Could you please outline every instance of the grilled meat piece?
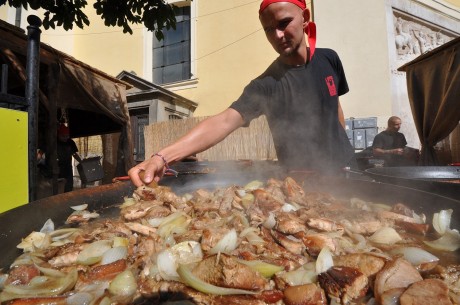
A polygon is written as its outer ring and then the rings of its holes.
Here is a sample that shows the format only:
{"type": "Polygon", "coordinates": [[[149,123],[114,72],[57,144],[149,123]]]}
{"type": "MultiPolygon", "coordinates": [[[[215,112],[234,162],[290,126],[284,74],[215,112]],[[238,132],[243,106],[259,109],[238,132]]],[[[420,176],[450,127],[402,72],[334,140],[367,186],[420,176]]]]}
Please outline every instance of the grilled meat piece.
{"type": "Polygon", "coordinates": [[[217,286],[242,289],[247,290],[260,291],[267,287],[268,283],[266,279],[248,266],[238,262],[235,257],[224,254],[213,255],[206,258],[197,264],[197,265],[192,271],[195,275],[204,281],[217,286]]]}
{"type": "Polygon", "coordinates": [[[282,190],[284,194],[285,194],[288,202],[292,202],[300,204],[303,204],[305,201],[305,193],[303,189],[295,180],[290,177],[287,177],[283,182],[282,186],[282,190]]]}
{"type": "Polygon", "coordinates": [[[400,305],[421,305],[426,304],[449,305],[453,305],[449,298],[449,290],[447,286],[443,281],[435,279],[427,279],[413,283],[400,297],[400,305]]]}
{"type": "Polygon", "coordinates": [[[277,242],[282,246],[288,251],[292,253],[297,255],[301,255],[304,251],[305,247],[302,241],[290,235],[287,236],[272,229],[271,233],[276,242],[277,242]]]}
{"type": "Polygon", "coordinates": [[[17,266],[10,270],[9,275],[7,279],[4,284],[7,285],[9,284],[14,285],[26,285],[35,277],[40,275],[40,272],[36,266],[27,264],[23,264],[25,265],[21,265],[17,266]]]}
{"type": "Polygon", "coordinates": [[[336,252],[336,245],[333,238],[325,234],[319,233],[312,233],[314,234],[308,233],[300,232],[294,235],[294,236],[302,240],[304,244],[309,255],[314,256],[318,256],[320,252],[324,247],[328,247],[332,252],[336,252]]]}
{"type": "Polygon", "coordinates": [[[288,287],[283,291],[284,295],[284,301],[286,305],[319,305],[324,304],[324,305],[328,304],[324,291],[324,290],[319,287],[315,284],[306,284],[304,285],[294,286],[288,287]]]}
{"type": "Polygon", "coordinates": [[[356,268],[366,276],[371,277],[375,276],[384,266],[387,261],[382,257],[374,255],[371,253],[367,252],[365,253],[355,253],[337,256],[333,258],[335,266],[342,266],[356,268]]]}
{"type": "Polygon", "coordinates": [[[374,292],[376,300],[380,300],[382,294],[386,291],[395,288],[406,288],[410,285],[423,279],[419,272],[406,260],[402,258],[397,258],[394,260],[388,261],[385,265],[381,271],[377,273],[374,285],[374,292]]]}
{"type": "Polygon", "coordinates": [[[332,220],[324,218],[311,218],[307,221],[307,225],[311,228],[316,229],[320,231],[324,231],[328,232],[337,231],[343,233],[345,228],[341,225],[332,220]]]}
{"type": "Polygon", "coordinates": [[[368,278],[356,268],[337,266],[333,266],[327,271],[319,274],[318,279],[322,288],[326,291],[327,294],[333,297],[338,298],[345,304],[351,300],[364,296],[368,289],[368,278]]]}
{"type": "Polygon", "coordinates": [[[275,215],[276,222],[275,229],[280,232],[286,234],[294,234],[303,231],[303,232],[307,231],[307,228],[303,220],[293,213],[291,212],[276,212],[275,215]]]}

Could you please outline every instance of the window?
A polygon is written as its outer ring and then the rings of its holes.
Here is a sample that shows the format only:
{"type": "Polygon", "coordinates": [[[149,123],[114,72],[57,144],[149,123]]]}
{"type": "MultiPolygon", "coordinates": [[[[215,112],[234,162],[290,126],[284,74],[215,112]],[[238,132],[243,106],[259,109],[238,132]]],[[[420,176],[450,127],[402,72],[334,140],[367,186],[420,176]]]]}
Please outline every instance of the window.
{"type": "Polygon", "coordinates": [[[191,59],[190,52],[191,48],[190,13],[190,6],[184,6],[182,7],[175,7],[176,21],[176,30],[172,29],[166,30],[164,32],[164,40],[158,41],[154,35],[153,42],[153,53],[152,57],[153,69],[153,82],[157,84],[162,84],[191,79],[191,59]]]}
{"type": "Polygon", "coordinates": [[[131,116],[131,120],[134,144],[134,161],[141,161],[145,160],[145,148],[144,131],[144,127],[149,124],[149,119],[148,114],[140,114],[131,116]]]}

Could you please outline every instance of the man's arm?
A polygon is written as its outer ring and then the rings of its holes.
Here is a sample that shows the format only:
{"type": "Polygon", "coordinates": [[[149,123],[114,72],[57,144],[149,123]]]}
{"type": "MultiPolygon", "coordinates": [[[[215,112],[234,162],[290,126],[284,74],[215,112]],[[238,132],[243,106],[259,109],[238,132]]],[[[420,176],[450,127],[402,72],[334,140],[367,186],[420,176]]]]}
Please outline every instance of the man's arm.
{"type": "Polygon", "coordinates": [[[344,129],[346,129],[345,120],[345,119],[342,107],[341,106],[340,99],[338,102],[338,118],[340,123],[344,129]]]}
{"type": "Polygon", "coordinates": [[[165,162],[171,164],[186,157],[203,151],[213,146],[221,141],[237,128],[243,126],[244,122],[242,117],[239,112],[231,108],[229,108],[224,111],[201,122],[187,133],[187,134],[179,139],[174,143],[158,151],[157,154],[130,169],[128,173],[132,181],[136,186],[140,186],[144,184],[148,184],[154,180],[159,181],[163,174],[165,169],[165,162]],[[143,178],[140,177],[141,173],[143,173],[143,178]]]}

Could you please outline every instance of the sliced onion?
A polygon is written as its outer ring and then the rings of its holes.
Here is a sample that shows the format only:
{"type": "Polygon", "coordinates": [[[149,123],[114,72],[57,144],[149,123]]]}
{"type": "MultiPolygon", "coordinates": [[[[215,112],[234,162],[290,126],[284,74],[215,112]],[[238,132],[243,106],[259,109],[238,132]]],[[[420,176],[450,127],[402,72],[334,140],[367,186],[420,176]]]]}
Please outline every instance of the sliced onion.
{"type": "Polygon", "coordinates": [[[66,298],[67,305],[90,305],[94,298],[90,293],[84,292],[78,292],[66,298]]]}
{"type": "Polygon", "coordinates": [[[100,261],[101,260],[104,253],[111,248],[112,242],[108,240],[100,240],[94,242],[90,244],[80,252],[77,258],[77,263],[84,265],[91,265],[96,263],[100,261]]]}
{"type": "Polygon", "coordinates": [[[249,261],[243,260],[239,260],[238,258],[238,262],[244,264],[248,266],[252,269],[256,271],[260,274],[266,278],[270,278],[275,274],[279,272],[284,270],[284,266],[280,266],[271,264],[258,260],[249,261]]]}
{"type": "Polygon", "coordinates": [[[412,265],[417,266],[424,264],[431,263],[439,261],[439,258],[437,257],[425,250],[417,247],[399,247],[401,248],[392,249],[389,254],[396,255],[403,255],[404,259],[405,259],[411,263],[412,265]]]}
{"type": "Polygon", "coordinates": [[[235,250],[238,245],[237,243],[238,237],[235,229],[231,229],[228,233],[224,235],[220,241],[211,249],[207,252],[210,254],[225,253],[229,253],[234,250],[235,250]]]}
{"type": "Polygon", "coordinates": [[[125,259],[127,257],[128,251],[127,247],[123,246],[117,246],[119,247],[114,247],[104,252],[104,253],[100,262],[101,265],[109,264],[112,263],[121,259],[125,259]]]}
{"type": "Polygon", "coordinates": [[[81,204],[83,205],[71,206],[71,207],[73,210],[78,211],[82,211],[87,209],[88,205],[89,204],[81,204]]]}
{"type": "Polygon", "coordinates": [[[237,191],[236,189],[236,195],[237,193],[238,197],[242,198],[247,194],[246,190],[242,189],[238,189],[237,191]]]}
{"type": "Polygon", "coordinates": [[[264,227],[268,229],[272,229],[276,224],[276,221],[275,216],[273,212],[269,212],[269,215],[263,224],[264,227]]]}
{"type": "Polygon", "coordinates": [[[438,213],[434,213],[433,217],[433,221],[432,221],[434,229],[441,235],[445,233],[446,231],[450,229],[451,217],[453,212],[452,208],[447,210],[442,210],[438,213]]]}
{"type": "Polygon", "coordinates": [[[124,200],[124,201],[120,206],[120,208],[125,208],[133,205],[136,204],[136,200],[134,198],[126,197],[125,195],[124,200]]]}
{"type": "Polygon", "coordinates": [[[157,234],[158,234],[164,239],[174,232],[178,232],[179,231],[181,227],[184,231],[185,230],[188,224],[186,214],[182,212],[176,212],[166,217],[158,228],[157,234]]]}
{"type": "Polygon", "coordinates": [[[295,286],[313,283],[317,283],[317,276],[315,263],[310,262],[292,271],[287,272],[276,275],[283,278],[285,282],[291,286],[295,286]]]}
{"type": "Polygon", "coordinates": [[[121,299],[126,302],[127,301],[129,302],[136,292],[137,288],[137,282],[132,271],[129,268],[116,276],[111,282],[108,289],[111,294],[116,297],[121,299]]]}
{"type": "Polygon", "coordinates": [[[254,203],[255,197],[253,194],[249,193],[248,193],[243,197],[242,198],[242,203],[243,207],[247,209],[254,203]]]}
{"type": "Polygon", "coordinates": [[[158,271],[161,277],[166,280],[179,280],[179,275],[176,270],[179,264],[188,264],[198,262],[203,259],[203,254],[201,249],[201,245],[197,242],[193,241],[184,241],[174,246],[159,253],[157,257],[157,265],[158,271]]]}
{"type": "Polygon", "coordinates": [[[297,209],[294,205],[287,203],[286,203],[281,207],[281,211],[284,212],[298,211],[297,210],[297,209]]]}
{"type": "Polygon", "coordinates": [[[262,188],[264,184],[264,183],[258,180],[253,180],[244,186],[244,189],[247,190],[251,191],[257,189],[262,188]]]}
{"type": "Polygon", "coordinates": [[[316,273],[319,274],[325,272],[330,269],[333,265],[333,259],[332,254],[329,248],[327,247],[323,247],[318,256],[316,262],[316,273]]]}
{"type": "Polygon", "coordinates": [[[50,219],[48,219],[43,226],[40,231],[42,233],[49,233],[55,230],[54,222],[50,219]]]}
{"type": "Polygon", "coordinates": [[[32,252],[36,250],[37,249],[44,249],[50,245],[51,243],[51,238],[49,234],[34,231],[25,238],[23,239],[21,243],[17,245],[17,248],[21,249],[25,252],[32,252]]]}
{"type": "Polygon", "coordinates": [[[124,237],[116,236],[113,239],[113,245],[111,245],[115,248],[116,247],[125,246],[123,247],[128,247],[129,243],[129,242],[128,238],[124,237]]]}
{"type": "Polygon", "coordinates": [[[444,235],[440,238],[436,240],[432,241],[424,241],[424,243],[433,248],[438,250],[451,251],[455,251],[460,248],[460,235],[458,231],[456,230],[447,230],[444,235]]]}
{"type": "Polygon", "coordinates": [[[390,245],[402,240],[401,236],[400,236],[394,228],[388,227],[382,227],[372,234],[369,238],[369,240],[375,243],[386,244],[390,245]]]}
{"type": "Polygon", "coordinates": [[[75,228],[63,228],[65,229],[61,229],[50,232],[50,234],[52,241],[56,241],[68,238],[69,237],[73,234],[77,232],[81,231],[81,229],[75,228]]]}
{"type": "Polygon", "coordinates": [[[42,296],[50,296],[59,295],[72,289],[76,282],[78,277],[78,273],[76,269],[72,269],[65,277],[61,278],[50,279],[45,282],[35,286],[25,285],[5,285],[2,295],[1,302],[17,298],[28,298],[42,296]]]}
{"type": "Polygon", "coordinates": [[[47,268],[39,266],[40,265],[35,264],[35,267],[42,273],[47,276],[53,277],[56,278],[61,277],[65,277],[66,275],[67,274],[63,272],[56,269],[51,268],[47,268]]]}
{"type": "Polygon", "coordinates": [[[209,294],[218,295],[227,295],[250,294],[256,294],[255,292],[246,290],[230,288],[226,288],[213,285],[206,282],[194,275],[186,265],[179,265],[177,271],[180,277],[185,284],[201,292],[209,294]]]}

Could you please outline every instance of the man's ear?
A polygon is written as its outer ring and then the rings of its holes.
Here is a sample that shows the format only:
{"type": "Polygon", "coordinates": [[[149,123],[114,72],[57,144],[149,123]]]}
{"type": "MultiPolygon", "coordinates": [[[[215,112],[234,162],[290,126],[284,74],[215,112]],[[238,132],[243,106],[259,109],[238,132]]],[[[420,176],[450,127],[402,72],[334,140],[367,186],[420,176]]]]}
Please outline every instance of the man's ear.
{"type": "Polygon", "coordinates": [[[310,12],[308,8],[306,8],[303,12],[303,17],[305,26],[307,24],[308,24],[309,21],[310,23],[310,12]]]}

